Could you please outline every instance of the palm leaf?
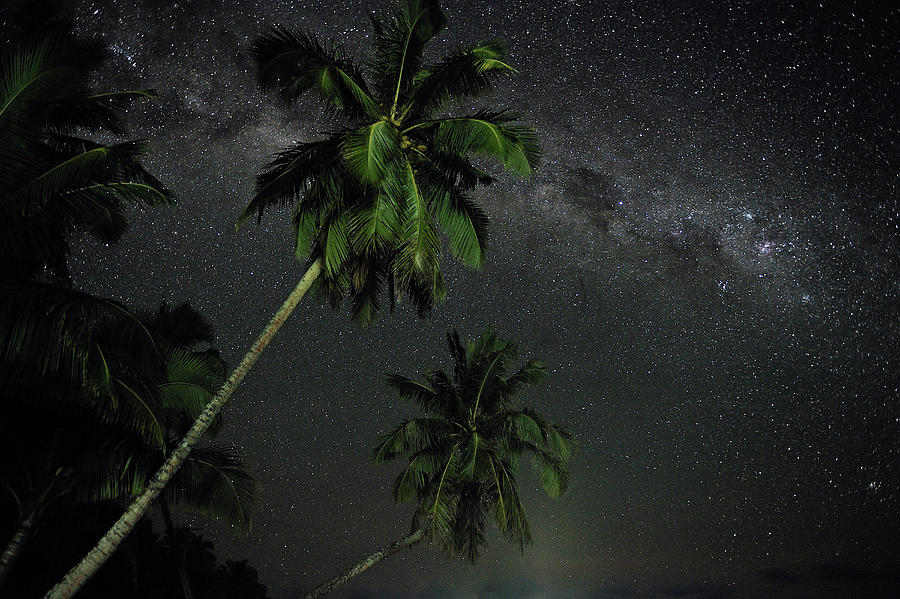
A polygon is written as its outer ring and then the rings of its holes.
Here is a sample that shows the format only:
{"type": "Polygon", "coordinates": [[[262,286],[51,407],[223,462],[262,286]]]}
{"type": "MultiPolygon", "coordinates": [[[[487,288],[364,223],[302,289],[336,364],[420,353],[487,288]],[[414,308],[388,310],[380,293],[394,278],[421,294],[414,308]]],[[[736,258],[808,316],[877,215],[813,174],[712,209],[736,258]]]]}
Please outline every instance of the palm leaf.
{"type": "Polygon", "coordinates": [[[514,124],[515,116],[507,112],[496,112],[484,111],[471,116],[442,119],[437,126],[433,141],[434,145],[444,151],[462,156],[475,155],[487,156],[498,160],[510,171],[526,176],[530,176],[540,161],[540,153],[536,135],[531,128],[514,124]]]}
{"type": "Polygon", "coordinates": [[[380,120],[355,130],[347,134],[341,149],[343,160],[350,174],[363,184],[377,184],[384,178],[391,166],[399,160],[398,152],[400,139],[398,131],[392,124],[385,120],[380,120]]]}
{"type": "Polygon", "coordinates": [[[412,288],[427,293],[431,285],[435,282],[440,270],[440,243],[428,207],[428,201],[425,194],[434,190],[423,188],[422,182],[416,175],[411,164],[407,163],[405,167],[406,175],[404,194],[401,200],[405,210],[405,218],[402,242],[394,263],[398,286],[404,290],[412,288]]]}
{"type": "Polygon", "coordinates": [[[435,390],[428,386],[406,377],[398,374],[388,374],[387,379],[388,385],[397,391],[401,399],[415,401],[425,412],[433,412],[441,410],[442,404],[435,390]]]}
{"type": "Polygon", "coordinates": [[[239,455],[229,446],[218,444],[211,444],[194,448],[191,454],[163,491],[168,501],[179,504],[194,511],[222,519],[233,525],[241,532],[249,532],[252,522],[252,510],[258,498],[259,484],[253,476],[248,473],[239,455]]]}
{"type": "Polygon", "coordinates": [[[435,65],[426,67],[412,95],[407,102],[402,113],[403,118],[407,115],[426,118],[449,101],[484,95],[492,91],[492,81],[499,76],[515,74],[517,70],[505,62],[508,47],[502,39],[495,38],[452,52],[435,65]]]}
{"type": "Polygon", "coordinates": [[[312,34],[290,30],[282,27],[276,27],[261,36],[251,46],[251,53],[259,69],[259,83],[265,89],[277,89],[288,102],[295,102],[306,90],[315,89],[326,104],[337,110],[346,112],[356,118],[366,116],[376,119],[379,115],[379,109],[366,87],[361,71],[346,55],[340,44],[329,42],[324,45],[312,34]]]}
{"type": "Polygon", "coordinates": [[[375,49],[372,65],[372,71],[376,81],[383,105],[390,106],[390,116],[392,120],[396,115],[399,104],[413,84],[414,74],[419,71],[422,51],[426,43],[441,31],[446,25],[447,20],[436,0],[401,0],[389,20],[382,20],[376,16],[372,17],[375,30],[375,49]]]}

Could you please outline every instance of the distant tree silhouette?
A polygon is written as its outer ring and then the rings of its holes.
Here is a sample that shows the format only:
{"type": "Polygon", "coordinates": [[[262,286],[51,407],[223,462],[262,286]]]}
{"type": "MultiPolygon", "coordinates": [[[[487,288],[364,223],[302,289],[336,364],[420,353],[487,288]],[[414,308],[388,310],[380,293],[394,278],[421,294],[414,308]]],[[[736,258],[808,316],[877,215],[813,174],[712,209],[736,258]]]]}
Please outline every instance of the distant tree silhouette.
{"type": "Polygon", "coordinates": [[[423,383],[398,374],[389,376],[388,381],[402,399],[416,403],[426,415],[404,422],[378,440],[373,452],[376,463],[405,458],[406,464],[392,486],[396,502],[417,502],[410,535],[369,556],[349,570],[323,584],[304,597],[310,599],[325,594],[389,555],[427,539],[435,542],[449,555],[464,555],[474,564],[480,547],[485,546],[487,521],[493,520],[499,531],[522,548],[532,540],[518,488],[517,469],[520,456],[531,456],[542,487],[554,499],[568,488],[567,462],[574,450],[573,436],[567,429],[547,422],[533,410],[516,404],[517,395],[544,378],[547,369],[540,361],[529,360],[515,372],[510,372],[518,358],[516,346],[488,329],[476,340],[464,345],[455,330],[448,334],[449,349],[455,363],[452,376],[440,370],[425,371],[423,383]]]}

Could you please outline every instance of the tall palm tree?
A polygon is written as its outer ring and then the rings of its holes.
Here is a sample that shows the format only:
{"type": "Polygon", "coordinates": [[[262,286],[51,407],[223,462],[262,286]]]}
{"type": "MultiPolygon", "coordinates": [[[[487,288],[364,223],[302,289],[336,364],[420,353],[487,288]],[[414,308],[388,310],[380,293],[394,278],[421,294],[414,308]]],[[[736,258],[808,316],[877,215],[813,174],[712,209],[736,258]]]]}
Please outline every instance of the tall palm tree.
{"type": "Polygon", "coordinates": [[[357,565],[314,589],[305,598],[319,597],[391,554],[428,538],[450,555],[464,555],[474,564],[480,548],[486,544],[487,520],[492,519],[501,533],[522,548],[533,540],[519,495],[516,473],[521,455],[531,456],[542,487],[554,499],[568,488],[567,462],[574,450],[573,436],[566,428],[549,423],[531,409],[517,405],[517,396],[529,386],[543,379],[547,371],[542,363],[531,359],[514,372],[510,372],[518,358],[516,346],[487,329],[477,340],[464,345],[455,330],[448,334],[449,347],[455,363],[452,377],[441,371],[425,371],[424,382],[393,374],[387,380],[403,399],[416,403],[427,414],[407,421],[379,438],[373,452],[376,463],[406,458],[407,462],[393,484],[393,497],[398,503],[416,501],[417,507],[409,535],[360,561],[357,565]]]}
{"type": "Polygon", "coordinates": [[[365,323],[373,317],[386,283],[391,299],[398,293],[410,297],[422,315],[445,294],[440,264],[441,248],[436,226],[443,227],[454,255],[472,267],[483,263],[487,222],[484,213],[467,194],[478,185],[488,185],[493,178],[470,162],[475,155],[497,159],[509,170],[528,176],[538,163],[539,151],[534,130],[519,124],[515,115],[504,110],[482,110],[470,115],[440,117],[436,113],[450,101],[485,94],[496,77],[516,72],[506,61],[506,46],[498,39],[461,48],[434,64],[423,63],[424,46],[446,26],[446,17],[435,0],[402,0],[388,19],[375,19],[375,48],[368,66],[369,81],[337,42],[321,43],[311,34],[276,28],[252,46],[263,87],[278,89],[290,102],[312,89],[338,121],[339,129],[321,141],[299,144],[279,154],[257,181],[257,191],[238,222],[282,204],[296,203],[293,219],[297,256],[307,255],[309,269],[146,490],[89,553],[46,597],[55,599],[71,596],[105,561],[166,484],[309,288],[322,273],[325,286],[336,298],[346,292],[352,297],[354,315],[365,323]]]}

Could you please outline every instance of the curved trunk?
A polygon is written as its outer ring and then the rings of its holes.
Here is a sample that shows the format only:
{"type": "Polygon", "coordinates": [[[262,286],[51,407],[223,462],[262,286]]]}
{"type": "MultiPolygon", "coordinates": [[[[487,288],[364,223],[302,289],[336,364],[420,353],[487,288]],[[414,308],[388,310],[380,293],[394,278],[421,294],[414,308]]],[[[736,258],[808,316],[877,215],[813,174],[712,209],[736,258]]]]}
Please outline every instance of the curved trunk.
{"type": "Polygon", "coordinates": [[[404,538],[376,552],[365,558],[348,570],[324,583],[305,595],[302,599],[313,599],[323,595],[349,580],[383,559],[407,547],[409,547],[423,540],[426,532],[424,528],[420,528],[404,538]]]}
{"type": "Polygon", "coordinates": [[[274,316],[216,395],[206,406],[185,436],[156,473],[141,495],[136,498],[119,519],[98,542],[96,546],[45,595],[45,599],[62,599],[72,597],[106,561],[149,508],[151,504],[179,468],[238,386],[256,362],[262,352],[309,289],[322,270],[322,259],[318,258],[310,266],[297,286],[274,316]]]}

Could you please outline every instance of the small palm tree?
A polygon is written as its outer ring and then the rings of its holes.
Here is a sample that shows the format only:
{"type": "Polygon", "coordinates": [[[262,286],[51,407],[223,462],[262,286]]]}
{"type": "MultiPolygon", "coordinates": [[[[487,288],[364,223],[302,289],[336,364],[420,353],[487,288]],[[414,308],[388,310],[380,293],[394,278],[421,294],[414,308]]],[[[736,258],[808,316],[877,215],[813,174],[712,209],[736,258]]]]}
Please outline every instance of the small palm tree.
{"type": "Polygon", "coordinates": [[[428,538],[450,555],[465,555],[473,564],[485,543],[487,522],[492,519],[500,532],[523,549],[532,539],[519,493],[516,475],[521,455],[531,456],[542,487],[554,499],[568,488],[567,462],[574,450],[573,436],[564,428],[547,422],[534,411],[518,405],[515,398],[529,386],[542,380],[547,372],[543,364],[531,359],[515,372],[509,372],[518,358],[516,347],[487,329],[476,341],[464,345],[454,329],[447,337],[455,364],[452,377],[441,371],[426,371],[423,383],[400,375],[390,375],[388,382],[404,400],[413,401],[425,412],[425,416],[407,421],[379,438],[373,453],[377,463],[404,458],[408,460],[393,486],[393,498],[399,503],[414,501],[417,505],[410,535],[364,559],[348,571],[332,579],[304,596],[308,599],[322,595],[391,554],[428,538]]]}
{"type": "Polygon", "coordinates": [[[179,467],[207,427],[320,274],[325,288],[336,298],[349,293],[355,317],[367,323],[376,314],[380,294],[408,296],[423,315],[445,294],[438,227],[442,227],[456,256],[471,267],[483,263],[487,228],[486,216],[468,195],[475,186],[488,184],[494,179],[471,162],[477,155],[499,160],[508,170],[528,176],[540,158],[534,130],[519,124],[516,115],[503,110],[483,110],[463,116],[442,116],[437,113],[451,101],[489,93],[493,79],[516,72],[506,61],[506,45],[498,39],[459,49],[436,63],[426,64],[423,59],[425,45],[445,28],[447,20],[436,0],[401,0],[389,19],[375,18],[375,48],[368,66],[368,79],[337,42],[322,43],[310,34],[279,28],[259,39],[252,48],[263,87],[276,89],[291,102],[307,91],[314,91],[337,120],[336,130],[323,140],[300,144],[279,154],[258,178],[256,193],[238,221],[261,215],[272,206],[295,203],[293,219],[296,255],[310,259],[305,275],[150,484],[83,560],[47,596],[56,599],[71,596],[107,559],[179,467]]]}

